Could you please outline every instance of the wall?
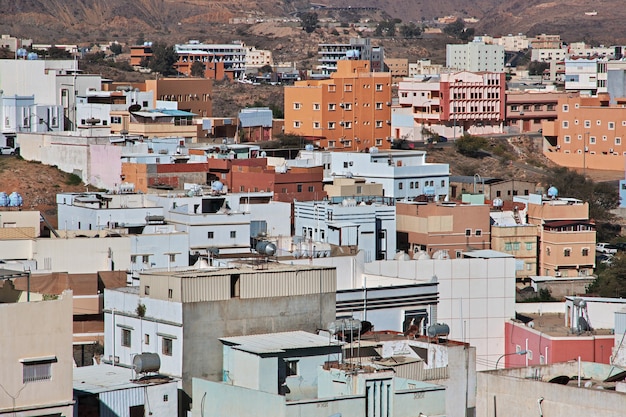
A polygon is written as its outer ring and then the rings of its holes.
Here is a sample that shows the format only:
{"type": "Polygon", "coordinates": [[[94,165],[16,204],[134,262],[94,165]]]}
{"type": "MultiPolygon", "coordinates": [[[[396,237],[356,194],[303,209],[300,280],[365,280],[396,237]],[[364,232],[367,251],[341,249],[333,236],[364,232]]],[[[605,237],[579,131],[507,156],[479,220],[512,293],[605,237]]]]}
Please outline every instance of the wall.
{"type": "Polygon", "coordinates": [[[3,342],[0,351],[0,361],[2,365],[2,379],[3,391],[0,391],[0,413],[20,408],[27,410],[19,413],[22,417],[57,412],[67,416],[72,416],[72,295],[71,291],[65,293],[57,300],[12,304],[0,304],[0,338],[3,342]],[[40,358],[54,356],[57,360],[51,364],[51,379],[23,384],[23,365],[20,360],[31,358],[40,358]],[[33,407],[51,407],[46,410],[27,411],[33,407]]]}
{"type": "Polygon", "coordinates": [[[186,392],[191,393],[191,378],[196,377],[216,381],[222,380],[222,345],[218,338],[223,337],[300,330],[314,332],[319,328],[323,328],[335,318],[335,292],[311,295],[245,299],[231,299],[225,301],[186,303],[183,308],[185,331],[183,345],[184,350],[183,375],[183,386],[186,392]]]}

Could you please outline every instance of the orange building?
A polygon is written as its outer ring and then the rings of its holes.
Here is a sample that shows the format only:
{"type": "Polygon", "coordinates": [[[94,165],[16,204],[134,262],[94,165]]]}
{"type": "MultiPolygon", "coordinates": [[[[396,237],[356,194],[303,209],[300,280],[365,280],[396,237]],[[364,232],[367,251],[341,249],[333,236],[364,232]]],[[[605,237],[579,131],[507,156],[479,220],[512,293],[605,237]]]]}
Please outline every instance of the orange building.
{"type": "Polygon", "coordinates": [[[530,195],[528,202],[528,223],[538,225],[539,249],[539,274],[548,276],[565,277],[588,276],[592,275],[595,264],[595,252],[596,236],[595,225],[589,218],[589,204],[576,199],[568,198],[542,199],[541,195],[530,195]]]}
{"type": "Polygon", "coordinates": [[[130,66],[140,66],[141,64],[150,60],[153,54],[152,51],[152,43],[147,42],[142,45],[134,45],[130,47],[131,52],[130,53],[131,56],[130,61],[130,66]]]}
{"type": "Polygon", "coordinates": [[[340,60],[336,72],[331,75],[331,79],[298,81],[292,86],[285,87],[285,133],[298,135],[314,141],[319,146],[326,149],[353,151],[360,151],[374,146],[384,149],[390,148],[391,118],[391,73],[370,72],[370,62],[361,60],[340,60]]]}
{"type": "Polygon", "coordinates": [[[618,101],[617,105],[609,106],[609,94],[600,94],[596,97],[569,94],[559,99],[557,109],[557,119],[553,121],[546,121],[542,123],[543,134],[546,140],[544,144],[544,154],[554,162],[562,166],[574,168],[624,171],[626,148],[623,141],[626,137],[626,107],[622,107],[626,103],[618,101]]]}
{"type": "Polygon", "coordinates": [[[212,95],[213,81],[208,79],[196,78],[161,78],[154,80],[145,80],[146,91],[154,91],[154,101],[153,106],[157,109],[157,101],[176,101],[178,110],[187,111],[193,113],[199,117],[212,117],[212,95]]]}
{"type": "Polygon", "coordinates": [[[400,202],[396,204],[397,226],[397,242],[398,248],[412,255],[421,250],[432,256],[439,250],[446,251],[451,258],[461,258],[464,251],[475,249],[491,249],[490,226],[490,206],[483,204],[472,205],[449,203],[434,203],[400,202]]]}

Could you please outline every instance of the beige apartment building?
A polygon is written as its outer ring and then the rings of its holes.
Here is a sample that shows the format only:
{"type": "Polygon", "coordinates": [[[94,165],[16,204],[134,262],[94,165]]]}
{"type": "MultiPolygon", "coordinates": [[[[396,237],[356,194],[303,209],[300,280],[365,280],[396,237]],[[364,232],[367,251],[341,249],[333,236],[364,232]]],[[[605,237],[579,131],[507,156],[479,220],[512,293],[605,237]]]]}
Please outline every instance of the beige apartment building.
{"type": "Polygon", "coordinates": [[[537,275],[537,229],[535,225],[528,224],[506,223],[495,223],[491,228],[491,248],[494,250],[511,254],[515,256],[516,260],[516,279],[520,280],[532,276],[537,275]]]}
{"type": "MultiPolygon", "coordinates": [[[[0,392],[0,416],[18,416],[22,417],[41,416],[52,416],[69,417],[73,416],[73,391],[72,326],[72,292],[65,292],[56,300],[32,302],[0,304],[0,339],[3,343],[0,351],[1,375],[0,382],[3,388],[0,392]]],[[[6,270],[0,270],[0,279],[4,286],[10,281],[2,278],[6,270]]]]}
{"type": "Polygon", "coordinates": [[[365,178],[346,178],[340,177],[334,179],[332,184],[328,184],[324,186],[324,191],[326,192],[329,199],[336,198],[347,198],[351,197],[360,200],[364,198],[383,197],[384,193],[382,184],[378,183],[367,183],[365,178]]]}
{"type": "Polygon", "coordinates": [[[427,203],[411,202],[402,202],[396,204],[397,222],[397,247],[412,256],[421,251],[425,252],[432,257],[446,254],[452,258],[461,258],[464,251],[491,248],[489,206],[484,204],[427,203]]]}
{"type": "Polygon", "coordinates": [[[589,219],[589,204],[573,198],[564,198],[544,199],[539,195],[531,195],[528,201],[528,222],[537,226],[537,234],[540,243],[539,252],[539,275],[562,277],[591,276],[595,267],[595,255],[596,233],[594,222],[589,219]]]}

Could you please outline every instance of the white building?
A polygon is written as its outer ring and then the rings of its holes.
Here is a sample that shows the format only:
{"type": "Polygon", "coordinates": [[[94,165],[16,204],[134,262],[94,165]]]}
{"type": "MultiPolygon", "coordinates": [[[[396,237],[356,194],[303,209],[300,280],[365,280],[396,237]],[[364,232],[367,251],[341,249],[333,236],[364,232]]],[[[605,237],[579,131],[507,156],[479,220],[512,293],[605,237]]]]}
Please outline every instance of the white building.
{"type": "Polygon", "coordinates": [[[607,61],[599,59],[565,59],[565,87],[566,91],[578,91],[585,94],[595,95],[599,93],[604,93],[608,92],[607,81],[608,77],[607,68],[607,61]]]}
{"type": "Polygon", "coordinates": [[[409,62],[408,67],[408,77],[414,77],[418,75],[432,75],[441,73],[444,68],[442,64],[433,64],[430,59],[422,59],[413,63],[409,62]]]}
{"type": "Polygon", "coordinates": [[[396,219],[394,206],[378,204],[357,204],[355,200],[346,199],[340,204],[332,204],[328,201],[306,202],[294,202],[294,225],[296,235],[301,236],[306,239],[305,245],[312,246],[313,256],[319,256],[316,252],[326,249],[329,243],[336,246],[356,246],[364,252],[366,260],[392,259],[395,255],[396,249],[396,219]]]}
{"type": "Polygon", "coordinates": [[[34,95],[24,96],[15,95],[11,96],[0,94],[0,120],[4,120],[0,129],[2,135],[0,138],[0,147],[7,148],[13,152],[18,146],[16,139],[18,133],[29,132],[43,132],[60,131],[64,130],[63,108],[59,105],[51,104],[39,104],[35,103],[34,95]]]}
{"type": "Polygon", "coordinates": [[[446,47],[446,66],[452,68],[474,72],[479,72],[483,71],[492,72],[504,72],[504,47],[500,45],[491,45],[480,42],[470,42],[466,44],[448,44],[446,47]]]}
{"type": "Polygon", "coordinates": [[[493,39],[493,43],[499,45],[503,46],[505,51],[519,51],[523,50],[528,49],[530,45],[530,41],[525,34],[520,33],[517,35],[508,34],[508,35],[493,39]]]}
{"type": "Polygon", "coordinates": [[[311,163],[324,166],[324,182],[331,182],[334,176],[355,177],[362,177],[368,182],[375,182],[383,185],[384,196],[397,200],[412,199],[421,195],[425,195],[440,200],[445,200],[449,193],[449,164],[426,163],[426,151],[412,151],[390,150],[389,151],[364,153],[356,152],[337,152],[301,151],[295,163],[302,160],[311,161],[311,163]]]}
{"type": "Polygon", "coordinates": [[[257,49],[256,47],[246,47],[246,69],[252,69],[256,70],[266,65],[273,67],[274,63],[273,59],[272,52],[268,50],[257,49]]]}
{"type": "Polygon", "coordinates": [[[111,111],[127,111],[130,105],[136,104],[144,108],[152,107],[154,91],[143,92],[139,91],[88,91],[86,95],[77,97],[76,112],[76,124],[77,128],[83,128],[97,126],[109,126],[113,123],[121,123],[120,116],[111,117],[111,111]]]}

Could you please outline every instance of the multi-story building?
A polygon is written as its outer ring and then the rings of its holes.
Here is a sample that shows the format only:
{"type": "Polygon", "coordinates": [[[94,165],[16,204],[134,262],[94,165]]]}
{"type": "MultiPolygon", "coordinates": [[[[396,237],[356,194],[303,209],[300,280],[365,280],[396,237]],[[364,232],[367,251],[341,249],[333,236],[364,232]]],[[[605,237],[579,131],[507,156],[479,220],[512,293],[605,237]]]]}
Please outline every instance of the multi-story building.
{"type": "Polygon", "coordinates": [[[257,70],[266,65],[273,67],[274,63],[271,51],[258,49],[255,47],[246,47],[246,69],[248,70],[252,69],[257,70]]]}
{"type": "Polygon", "coordinates": [[[530,45],[530,41],[525,34],[520,33],[517,35],[508,34],[508,35],[493,39],[493,43],[499,45],[503,46],[505,51],[519,51],[528,49],[530,45]]]}
{"type": "Polygon", "coordinates": [[[492,72],[504,72],[504,47],[500,45],[491,45],[475,41],[464,44],[448,44],[446,47],[446,66],[452,68],[462,71],[481,72],[481,71],[492,72]]]}
{"type": "Polygon", "coordinates": [[[609,94],[601,94],[596,97],[569,94],[559,99],[557,110],[558,115],[556,120],[551,122],[547,121],[542,123],[543,135],[546,140],[544,144],[544,155],[559,165],[572,168],[608,170],[620,171],[624,169],[624,157],[626,150],[622,139],[626,137],[626,110],[619,99],[617,105],[609,105],[609,94]]]}
{"type": "Polygon", "coordinates": [[[140,45],[130,45],[130,65],[135,67],[147,64],[153,55],[152,50],[152,42],[145,42],[140,45]]]}
{"type": "Polygon", "coordinates": [[[318,44],[319,65],[316,67],[323,74],[328,75],[338,70],[337,63],[342,60],[349,59],[358,59],[368,61],[371,71],[384,71],[384,51],[382,47],[379,47],[374,55],[370,38],[351,38],[349,43],[339,44],[318,44]]]}
{"type": "Polygon", "coordinates": [[[589,218],[589,204],[573,198],[554,198],[544,199],[541,195],[532,194],[527,197],[518,196],[515,200],[523,202],[527,204],[528,223],[536,225],[539,242],[539,249],[538,270],[540,275],[563,277],[590,276],[595,268],[595,251],[596,237],[595,224],[589,218]]]}
{"type": "Polygon", "coordinates": [[[211,79],[193,78],[159,78],[145,81],[145,91],[152,91],[154,100],[151,104],[153,108],[158,108],[162,107],[160,102],[174,102],[178,110],[190,112],[199,117],[212,117],[212,102],[213,82],[211,79]]]}
{"type": "MultiPolygon", "coordinates": [[[[346,199],[338,204],[333,204],[327,201],[294,202],[294,222],[296,235],[301,236],[311,242],[311,246],[328,244],[339,246],[357,246],[364,251],[366,260],[392,259],[396,252],[396,208],[392,205],[387,205],[376,203],[358,205],[354,199],[346,199]]],[[[322,250],[317,246],[314,250],[322,250]]]]}
{"type": "Polygon", "coordinates": [[[414,63],[408,62],[408,77],[414,77],[418,75],[429,75],[440,74],[443,70],[443,65],[439,64],[433,64],[430,59],[420,59],[414,63]]]}
{"type": "Polygon", "coordinates": [[[412,127],[403,127],[404,123],[397,123],[392,119],[392,137],[397,138],[404,138],[408,140],[423,141],[436,134],[451,138],[458,138],[466,131],[471,134],[502,133],[505,116],[505,73],[474,73],[465,71],[435,76],[424,76],[412,79],[407,78],[399,83],[399,108],[413,117],[412,127]]]}
{"type": "Polygon", "coordinates": [[[131,366],[134,354],[142,350],[159,353],[161,357],[161,373],[183,379],[182,389],[191,396],[192,378],[202,378],[214,381],[223,381],[222,346],[218,338],[298,330],[312,332],[325,327],[335,319],[336,270],[332,267],[298,266],[257,262],[253,259],[249,264],[244,262],[225,268],[213,268],[145,273],[141,274],[139,286],[105,291],[105,342],[104,361],[123,366],[131,366]],[[138,305],[145,306],[143,315],[137,315],[138,305]]]}
{"type": "Polygon", "coordinates": [[[486,200],[492,200],[498,198],[504,201],[512,201],[514,196],[521,195],[527,195],[538,192],[536,182],[526,180],[506,179],[483,177],[477,174],[473,176],[450,176],[450,198],[462,200],[463,194],[483,194],[486,200]]]}
{"type": "Polygon", "coordinates": [[[430,256],[447,256],[457,259],[463,257],[463,253],[470,250],[491,248],[491,238],[489,210],[489,205],[444,203],[397,202],[396,206],[398,245],[398,249],[406,252],[411,256],[425,252],[430,256]]]}
{"type": "MultiPolygon", "coordinates": [[[[0,336],[3,340],[0,356],[2,363],[2,382],[3,392],[0,396],[0,415],[6,416],[17,415],[26,417],[46,415],[73,416],[72,373],[73,368],[72,353],[72,292],[65,292],[58,299],[45,301],[0,304],[0,317],[5,324],[0,327],[0,336]]],[[[9,279],[6,273],[12,274],[16,272],[3,269],[0,273],[0,279],[4,282],[9,279]]]]}
{"type": "Polygon", "coordinates": [[[531,132],[539,130],[543,121],[552,121],[556,120],[558,114],[557,109],[558,100],[568,93],[561,92],[515,91],[510,90],[506,92],[506,125],[512,132],[515,131],[521,133],[531,132]]]}
{"type": "Polygon", "coordinates": [[[586,59],[599,58],[603,58],[611,60],[615,59],[616,51],[616,47],[605,47],[602,45],[595,47],[589,45],[584,42],[573,42],[568,45],[568,50],[571,57],[588,58],[586,59]]]}
{"type": "Polygon", "coordinates": [[[538,246],[537,229],[536,225],[527,223],[525,217],[520,211],[516,203],[511,210],[493,210],[490,212],[491,222],[491,249],[510,254],[516,257],[516,278],[518,281],[537,274],[537,258],[538,246]]]}
{"type": "Polygon", "coordinates": [[[385,64],[392,76],[392,79],[394,82],[404,77],[409,76],[409,63],[407,58],[385,58],[385,64]]]}
{"type": "Polygon", "coordinates": [[[336,177],[362,177],[368,182],[374,182],[382,184],[384,197],[399,200],[412,200],[420,196],[425,196],[429,199],[443,201],[448,198],[449,176],[449,165],[438,163],[426,163],[426,151],[410,151],[392,150],[385,152],[330,152],[308,151],[300,151],[299,158],[324,166],[324,181],[330,183],[336,177]]]}
{"type": "Polygon", "coordinates": [[[533,48],[531,51],[531,61],[547,62],[562,61],[568,58],[569,54],[567,48],[558,47],[556,48],[533,48]]]}
{"type": "Polygon", "coordinates": [[[357,151],[372,148],[390,148],[389,142],[391,119],[391,73],[370,72],[370,63],[362,60],[342,60],[337,62],[337,71],[332,74],[330,79],[318,80],[296,81],[293,86],[285,86],[285,133],[297,135],[313,140],[319,147],[336,150],[357,151]]]}
{"type": "Polygon", "coordinates": [[[565,90],[569,92],[577,91],[583,94],[591,95],[595,95],[608,92],[607,83],[608,76],[607,73],[607,60],[595,59],[573,58],[565,60],[565,90]]]}
{"type": "Polygon", "coordinates": [[[205,78],[221,80],[226,77],[232,80],[242,78],[246,70],[246,60],[247,48],[239,42],[230,44],[204,44],[197,41],[191,41],[186,44],[177,44],[173,47],[178,56],[178,61],[173,65],[179,72],[187,75],[191,75],[191,67],[195,61],[204,64],[205,74],[205,78]]]}
{"type": "Polygon", "coordinates": [[[560,37],[560,35],[551,35],[541,34],[535,36],[535,38],[530,40],[530,47],[533,49],[554,49],[561,48],[562,44],[560,37]]]}

